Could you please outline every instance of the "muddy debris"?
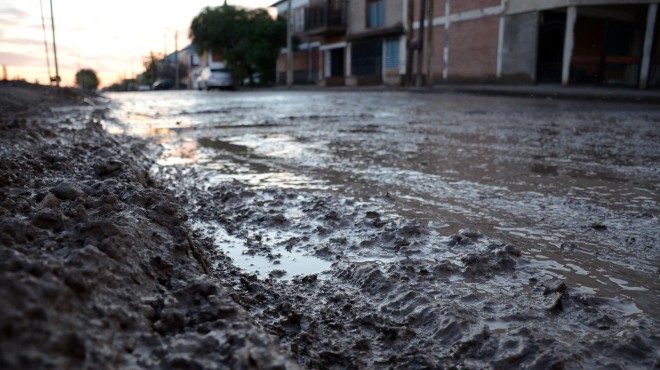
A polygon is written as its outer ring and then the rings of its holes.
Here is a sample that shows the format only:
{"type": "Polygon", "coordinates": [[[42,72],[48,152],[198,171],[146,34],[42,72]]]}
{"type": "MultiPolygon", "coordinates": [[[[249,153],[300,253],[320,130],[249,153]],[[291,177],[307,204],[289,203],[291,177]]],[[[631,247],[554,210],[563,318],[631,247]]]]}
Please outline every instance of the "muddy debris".
{"type": "MultiPolygon", "coordinates": [[[[539,268],[543,263],[530,246],[495,239],[489,232],[465,225],[444,233],[413,217],[397,214],[392,206],[406,201],[398,192],[379,191],[365,200],[328,192],[208,181],[209,174],[189,165],[155,166],[151,144],[141,139],[108,136],[98,124],[105,113],[83,107],[60,113],[48,112],[19,121],[3,117],[0,133],[0,287],[0,311],[0,367],[11,369],[34,368],[291,368],[355,369],[654,368],[660,364],[658,320],[642,311],[624,297],[609,297],[585,288],[555,271],[539,268]]],[[[565,256],[590,250],[583,244],[567,236],[565,256]]],[[[295,117],[294,121],[339,119],[320,115],[295,117]]],[[[385,123],[377,131],[389,130],[385,123]]]]}
{"type": "Polygon", "coordinates": [[[609,299],[601,299],[572,288],[565,281],[538,271],[518,246],[491,239],[476,229],[466,228],[446,237],[438,234],[418,222],[385,212],[375,204],[354,202],[340,197],[302,191],[270,188],[263,191],[255,191],[237,184],[206,187],[199,181],[189,181],[194,172],[185,168],[159,168],[154,176],[165,178],[180,197],[189,203],[190,217],[198,225],[195,232],[217,248],[214,271],[233,292],[233,297],[271,334],[278,338],[281,349],[305,368],[356,369],[391,368],[587,368],[634,366],[644,367],[657,365],[657,350],[643,351],[634,361],[603,348],[622,348],[611,334],[622,333],[629,341],[641,340],[647,348],[660,343],[654,319],[644,315],[636,316],[638,330],[626,329],[627,315],[618,309],[624,303],[609,299]],[[224,264],[223,238],[215,239],[210,232],[219,228],[236,237],[232,243],[239,245],[243,239],[247,252],[266,257],[277,252],[285,262],[287,254],[302,253],[331,263],[326,271],[311,275],[293,275],[288,272],[286,263],[265,274],[250,272],[251,266],[224,264]],[[264,221],[275,215],[299,215],[298,210],[304,210],[304,216],[286,218],[288,222],[275,225],[264,221]],[[259,230],[259,249],[252,246],[256,242],[253,230],[259,230]],[[212,199],[229,199],[225,202],[213,202],[212,199]]]}
{"type": "MultiPolygon", "coordinates": [[[[185,224],[185,210],[172,201],[172,194],[144,175],[151,163],[146,157],[133,155],[146,144],[136,139],[109,137],[98,124],[86,123],[82,113],[69,113],[68,119],[47,110],[20,120],[20,124],[0,125],[0,203],[0,316],[0,367],[4,369],[53,368],[104,369],[129,368],[225,368],[294,369],[299,368],[231,297],[230,293],[217,278],[204,272],[207,258],[185,224]],[[40,131],[50,133],[33,140],[40,131]],[[123,158],[121,163],[111,158],[123,158]]],[[[25,112],[13,105],[10,111],[25,112]]]]}

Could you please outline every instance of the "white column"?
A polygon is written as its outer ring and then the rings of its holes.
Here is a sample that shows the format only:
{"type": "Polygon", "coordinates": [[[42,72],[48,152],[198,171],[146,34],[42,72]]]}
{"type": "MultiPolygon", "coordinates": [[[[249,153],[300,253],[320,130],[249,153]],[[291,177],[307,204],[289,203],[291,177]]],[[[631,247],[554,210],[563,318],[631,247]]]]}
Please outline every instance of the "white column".
{"type": "Polygon", "coordinates": [[[504,15],[500,15],[499,20],[499,28],[498,43],[497,56],[496,75],[497,79],[500,79],[502,75],[502,66],[503,50],[504,36],[505,20],[504,15]]]}
{"type": "Polygon", "coordinates": [[[346,45],[345,54],[345,77],[349,77],[352,73],[351,68],[351,43],[347,41],[346,45]]]}
{"type": "Polygon", "coordinates": [[[570,62],[571,62],[574,44],[574,33],[575,25],[577,17],[577,8],[574,6],[569,6],[567,10],[566,26],[565,35],[563,55],[562,74],[562,85],[568,85],[570,78],[570,62]]]}
{"type": "Polygon", "coordinates": [[[449,51],[449,45],[450,39],[449,35],[450,27],[450,15],[451,11],[450,0],[445,0],[445,19],[444,30],[443,65],[443,80],[447,80],[448,76],[449,51]]]}
{"type": "Polygon", "coordinates": [[[383,38],[381,42],[381,79],[383,84],[385,83],[386,73],[386,38],[383,38]]]}
{"type": "Polygon", "coordinates": [[[646,89],[648,83],[651,55],[653,43],[655,25],[657,14],[657,2],[652,4],[649,4],[646,27],[642,60],[641,64],[639,86],[640,89],[646,89]]]}
{"type": "Polygon", "coordinates": [[[329,68],[330,64],[325,57],[326,54],[328,54],[328,51],[321,50],[321,48],[319,45],[319,62],[323,67],[324,68],[319,68],[319,81],[323,81],[327,77],[331,75],[329,73],[326,77],[325,73],[325,70],[329,68]]]}
{"type": "Polygon", "coordinates": [[[324,59],[325,78],[327,78],[331,76],[331,50],[325,50],[324,52],[323,50],[324,58],[324,59]]]}
{"type": "Polygon", "coordinates": [[[404,33],[399,39],[399,73],[401,76],[405,76],[406,70],[406,37],[404,33]]]}
{"type": "Polygon", "coordinates": [[[499,26],[498,43],[497,58],[496,75],[497,79],[500,79],[502,75],[502,69],[504,41],[505,23],[505,11],[507,7],[508,0],[501,0],[501,5],[502,11],[499,17],[499,26]]]}

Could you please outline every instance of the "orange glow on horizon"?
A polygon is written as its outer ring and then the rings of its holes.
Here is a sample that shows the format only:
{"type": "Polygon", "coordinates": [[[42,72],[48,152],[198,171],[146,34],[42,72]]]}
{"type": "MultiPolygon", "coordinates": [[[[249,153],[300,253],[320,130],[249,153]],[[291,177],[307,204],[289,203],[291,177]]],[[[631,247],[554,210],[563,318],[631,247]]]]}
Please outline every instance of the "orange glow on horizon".
{"type": "MultiPolygon", "coordinates": [[[[140,1],[118,0],[103,3],[80,0],[59,1],[53,0],[59,72],[63,86],[73,86],[75,73],[82,68],[89,68],[96,71],[102,86],[108,86],[125,78],[132,78],[144,71],[142,60],[152,52],[159,54],[174,52],[175,32],[178,32],[178,49],[189,45],[188,30],[190,22],[205,6],[221,6],[225,0],[190,0],[183,2],[148,0],[140,1]]],[[[0,12],[0,64],[6,66],[8,79],[24,79],[29,82],[49,83],[40,6],[39,1],[4,0],[0,12]]],[[[52,41],[49,0],[42,0],[50,62],[51,77],[55,75],[55,68],[52,41]]],[[[272,4],[273,0],[235,0],[229,4],[250,7],[265,7],[272,4]]]]}

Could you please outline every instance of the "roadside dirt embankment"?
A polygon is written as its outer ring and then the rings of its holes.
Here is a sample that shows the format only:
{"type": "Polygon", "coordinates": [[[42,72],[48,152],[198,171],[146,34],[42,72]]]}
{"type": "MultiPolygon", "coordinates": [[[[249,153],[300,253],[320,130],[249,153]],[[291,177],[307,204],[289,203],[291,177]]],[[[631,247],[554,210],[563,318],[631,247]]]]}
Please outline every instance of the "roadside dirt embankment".
{"type": "Polygon", "coordinates": [[[94,118],[96,110],[82,110],[78,117],[63,119],[52,108],[81,102],[85,97],[70,91],[60,93],[41,87],[3,83],[0,87],[0,320],[0,369],[73,368],[297,368],[272,343],[272,338],[252,322],[248,315],[208,273],[208,262],[197,241],[192,240],[185,224],[186,214],[167,191],[152,181],[147,174],[147,145],[144,141],[112,137],[106,133],[94,118]]]}

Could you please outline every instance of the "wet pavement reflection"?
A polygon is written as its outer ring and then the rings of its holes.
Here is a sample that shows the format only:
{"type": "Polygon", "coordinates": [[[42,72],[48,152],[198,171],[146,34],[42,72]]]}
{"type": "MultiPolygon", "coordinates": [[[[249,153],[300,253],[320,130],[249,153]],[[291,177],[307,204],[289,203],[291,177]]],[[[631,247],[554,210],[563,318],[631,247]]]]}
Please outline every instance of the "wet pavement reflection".
{"type": "MultiPolygon", "coordinates": [[[[369,204],[418,223],[445,237],[469,226],[492,238],[517,245],[528,258],[529,267],[541,269],[570,283],[577,291],[629,299],[632,306],[621,308],[633,312],[640,309],[656,318],[660,317],[660,221],[660,108],[640,105],[406,92],[328,91],[258,91],[210,93],[189,91],[113,94],[112,116],[103,123],[110,132],[125,133],[156,139],[165,149],[158,162],[162,165],[186,165],[194,169],[195,181],[203,181],[207,187],[235,183],[255,189],[282,188],[336,195],[369,204]]],[[[300,274],[329,268],[329,263],[303,254],[297,257],[305,267],[300,274]]],[[[244,266],[264,270],[272,260],[255,260],[253,255],[244,266]]],[[[240,243],[225,234],[213,236],[229,245],[240,243]]],[[[239,249],[227,250],[236,260],[245,259],[239,249]]],[[[281,265],[295,265],[280,258],[281,265]]]]}

